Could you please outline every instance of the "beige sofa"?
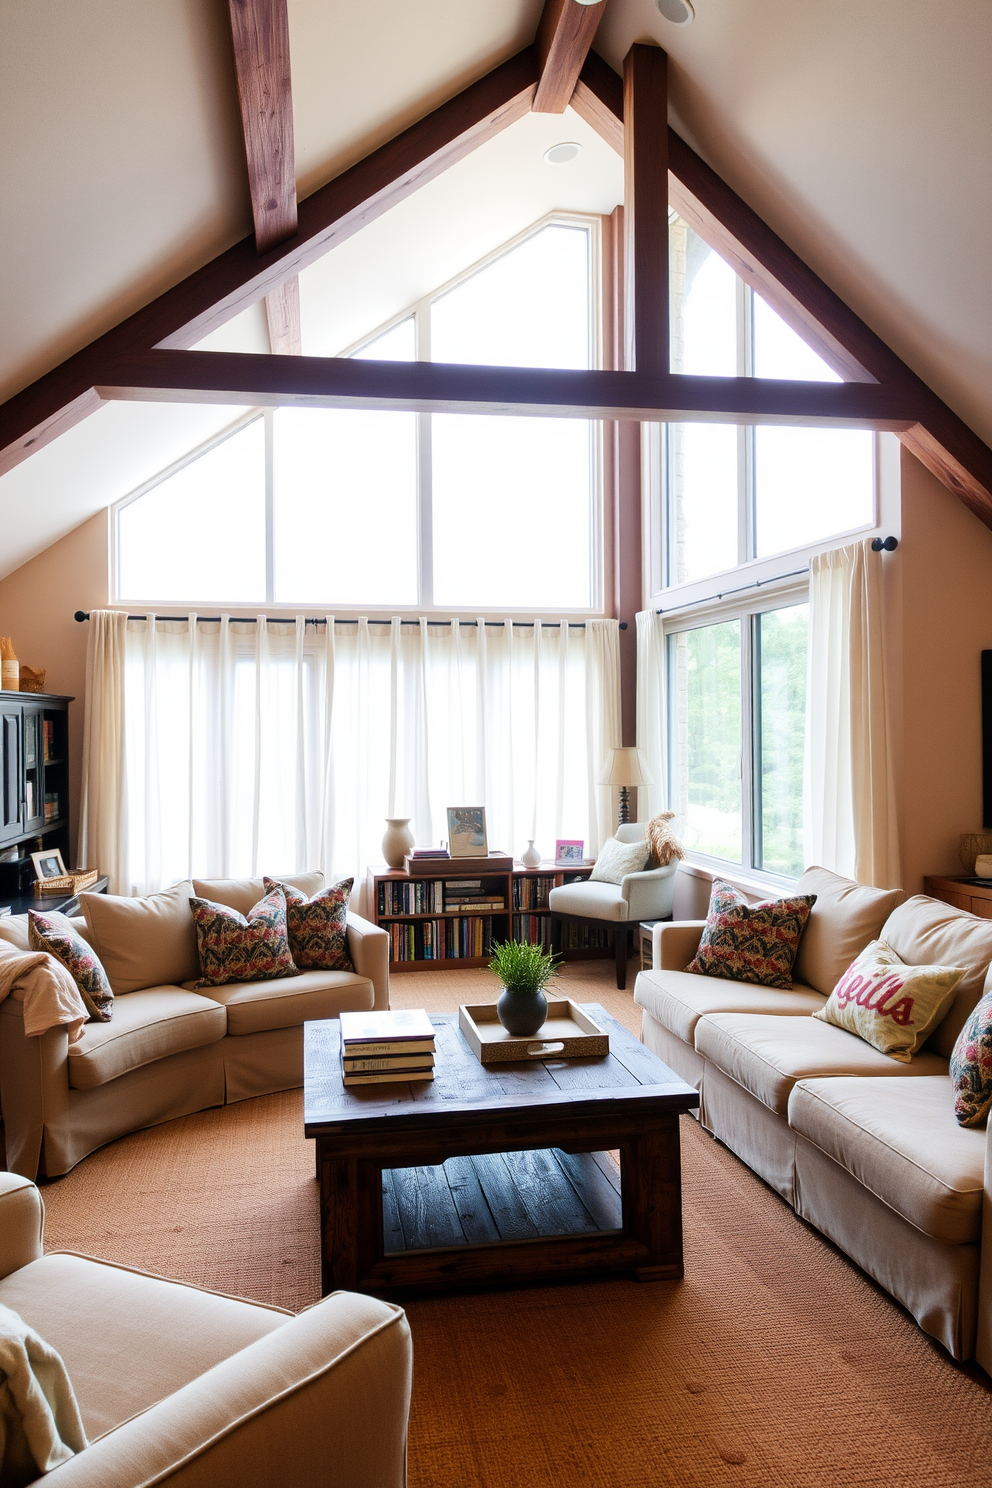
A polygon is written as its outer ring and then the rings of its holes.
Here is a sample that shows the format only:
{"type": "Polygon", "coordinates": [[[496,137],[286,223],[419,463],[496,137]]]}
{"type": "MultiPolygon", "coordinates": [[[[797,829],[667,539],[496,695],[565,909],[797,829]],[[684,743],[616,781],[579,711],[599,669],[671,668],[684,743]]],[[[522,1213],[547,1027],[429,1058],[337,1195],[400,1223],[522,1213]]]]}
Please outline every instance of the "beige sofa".
{"type": "Polygon", "coordinates": [[[705,922],[681,922],[655,927],[653,969],[639,974],[633,995],[642,1008],[642,1040],[700,1092],[699,1119],[794,1207],[894,1296],[957,1359],[975,1358],[992,1373],[992,1212],[985,1182],[987,1131],[961,1128],[955,1118],[947,1061],[957,1035],[992,976],[992,923],[932,899],[866,888],[815,867],[800,878],[798,890],[819,895],[802,938],[791,993],[687,972],[705,922]],[[908,1066],[880,1053],[850,1033],[812,1018],[856,953],[879,936],[908,964],[951,964],[969,968],[943,1021],[908,1066]]]}
{"type": "MultiPolygon", "coordinates": [[[[116,997],[112,1022],[86,1024],[81,1040],[70,1045],[63,1026],[31,1039],[24,1035],[23,1004],[14,994],[0,1003],[0,1101],[5,1126],[8,1168],[27,1177],[62,1175],[98,1147],[126,1133],[206,1108],[302,1085],[302,1023],[352,1010],[388,1007],[388,937],[386,932],[349,913],[347,942],[355,971],[304,971],[294,977],[192,991],[199,970],[194,926],[187,902],[193,893],[246,913],[263,893],[262,879],[189,881],[141,900],[81,894],[82,917],[72,922],[101,956],[116,997]]],[[[0,921],[0,936],[27,948],[27,917],[0,921]]],[[[324,884],[320,873],[285,878],[310,895],[324,884]]]]}
{"type": "MultiPolygon", "coordinates": [[[[43,1209],[37,1188],[23,1177],[0,1173],[0,1303],[13,1309],[61,1355],[75,1392],[89,1446],[54,1470],[59,1488],[143,1488],[153,1483],[185,1488],[268,1488],[281,1482],[303,1488],[404,1488],[412,1355],[409,1329],[402,1309],[364,1296],[338,1291],[298,1316],[69,1253],[42,1254],[43,1209]]],[[[25,1454],[16,1433],[6,1435],[8,1450],[0,1474],[3,1483],[43,1482],[32,1470],[18,1471],[25,1454]]]]}

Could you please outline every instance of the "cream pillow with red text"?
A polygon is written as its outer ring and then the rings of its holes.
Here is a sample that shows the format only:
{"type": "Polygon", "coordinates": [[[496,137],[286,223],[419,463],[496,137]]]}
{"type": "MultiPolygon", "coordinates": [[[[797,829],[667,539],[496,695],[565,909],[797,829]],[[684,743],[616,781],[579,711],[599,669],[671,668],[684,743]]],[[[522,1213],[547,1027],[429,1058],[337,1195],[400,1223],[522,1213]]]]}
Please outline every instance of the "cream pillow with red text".
{"type": "Polygon", "coordinates": [[[909,1062],[948,1009],[966,969],[938,965],[908,966],[882,939],[868,944],[839,980],[823,1008],[811,1016],[853,1033],[881,1052],[903,1062],[909,1062]]]}

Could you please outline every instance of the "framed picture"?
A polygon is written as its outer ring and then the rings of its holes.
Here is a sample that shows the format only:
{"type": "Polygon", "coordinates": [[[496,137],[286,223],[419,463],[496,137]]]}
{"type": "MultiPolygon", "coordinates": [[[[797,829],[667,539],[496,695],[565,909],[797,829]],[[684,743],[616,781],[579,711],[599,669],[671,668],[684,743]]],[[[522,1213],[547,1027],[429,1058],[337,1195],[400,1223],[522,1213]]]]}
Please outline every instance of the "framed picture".
{"type": "Polygon", "coordinates": [[[471,807],[447,808],[449,851],[451,858],[466,857],[483,857],[488,855],[485,807],[471,807]]]}
{"type": "Polygon", "coordinates": [[[67,873],[60,851],[56,849],[31,853],[37,880],[41,881],[61,876],[67,873]]]}
{"type": "Polygon", "coordinates": [[[584,861],[584,842],[580,840],[568,840],[558,839],[556,843],[556,851],[555,858],[556,866],[567,866],[582,865],[584,861]]]}

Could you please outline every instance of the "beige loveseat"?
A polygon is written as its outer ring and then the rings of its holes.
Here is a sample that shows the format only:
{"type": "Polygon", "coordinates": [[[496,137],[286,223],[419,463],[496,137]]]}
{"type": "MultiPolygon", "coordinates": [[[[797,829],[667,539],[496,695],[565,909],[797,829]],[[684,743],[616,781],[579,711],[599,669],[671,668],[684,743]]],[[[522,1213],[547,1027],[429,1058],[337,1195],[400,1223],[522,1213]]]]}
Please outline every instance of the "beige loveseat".
{"type": "MultiPolygon", "coordinates": [[[[195,931],[187,900],[194,894],[247,913],[264,893],[262,879],[189,881],[142,900],[81,894],[82,917],[72,922],[101,957],[115,994],[112,1022],[86,1024],[81,1040],[70,1045],[65,1027],[52,1028],[40,1037],[25,1037],[22,1002],[13,994],[0,1003],[0,1101],[5,1126],[8,1168],[29,1178],[62,1175],[98,1147],[126,1133],[206,1108],[302,1085],[303,1022],[354,1010],[388,1007],[388,935],[359,917],[349,914],[347,941],[354,972],[305,970],[295,977],[191,990],[199,974],[195,931]]],[[[27,948],[27,916],[0,921],[0,936],[27,948]]],[[[323,886],[323,874],[287,875],[284,880],[311,894],[323,886]]]]}
{"type": "Polygon", "coordinates": [[[642,1007],[643,1042],[700,1091],[700,1121],[910,1311],[922,1327],[959,1359],[975,1358],[992,1373],[992,1212],[985,1186],[987,1131],[957,1125],[947,1061],[965,1019],[991,981],[992,923],[929,898],[867,888],[814,867],[800,878],[797,891],[818,894],[800,945],[791,993],[684,971],[698,945],[704,922],[681,922],[655,927],[653,969],[638,975],[633,996],[642,1007]],[[945,1019],[907,1066],[841,1029],[812,1017],[861,948],[880,936],[909,964],[949,964],[968,968],[945,1019]]]}
{"type": "Polygon", "coordinates": [[[12,1484],[48,1481],[65,1488],[145,1488],[152,1483],[184,1488],[269,1488],[276,1483],[304,1488],[404,1488],[412,1355],[409,1329],[402,1309],[365,1296],[338,1291],[299,1315],[166,1280],[127,1268],[68,1253],[42,1254],[43,1209],[37,1188],[23,1177],[0,1173],[0,1303],[11,1308],[61,1355],[80,1408],[88,1445],[44,1478],[18,1468],[29,1461],[22,1436],[8,1428],[0,1481],[12,1484]]]}

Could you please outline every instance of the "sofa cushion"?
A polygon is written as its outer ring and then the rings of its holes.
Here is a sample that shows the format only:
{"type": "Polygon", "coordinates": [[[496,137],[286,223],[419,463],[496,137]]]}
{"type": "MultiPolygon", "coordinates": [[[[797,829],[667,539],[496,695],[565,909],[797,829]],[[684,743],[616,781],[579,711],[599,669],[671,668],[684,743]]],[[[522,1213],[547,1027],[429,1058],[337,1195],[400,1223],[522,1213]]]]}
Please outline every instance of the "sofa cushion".
{"type": "Polygon", "coordinates": [[[958,1035],[982,994],[984,982],[992,960],[992,922],[923,895],[910,898],[891,913],[881,930],[881,937],[906,963],[918,965],[936,963],[967,968],[948,1012],[929,1037],[929,1048],[949,1059],[958,1035]]]}
{"type": "Polygon", "coordinates": [[[347,948],[347,913],[354,882],[352,877],[320,890],[310,898],[291,885],[265,878],[265,892],[278,885],[285,891],[290,949],[294,963],[299,969],[354,970],[347,948]]]}
{"type": "Polygon", "coordinates": [[[67,917],[58,912],[46,914],[32,910],[28,912],[30,945],[32,950],[46,952],[57,960],[71,975],[87,1009],[89,1021],[105,1023],[113,1019],[114,995],[102,963],[92,947],[76,933],[67,917]]]}
{"type": "Polygon", "coordinates": [[[919,1230],[947,1244],[975,1243],[980,1239],[986,1133],[960,1128],[954,1118],[951,1084],[948,1076],[934,1076],[910,1081],[870,1078],[838,1078],[805,1080],[796,1085],[788,1102],[790,1126],[842,1166],[865,1187],[919,1230]]]}
{"type": "Polygon", "coordinates": [[[77,1396],[87,1434],[91,1442],[179,1389],[218,1363],[286,1323],[291,1314],[76,1255],[53,1253],[28,1264],[0,1281],[0,1302],[19,1312],[62,1356],[77,1396]]]}
{"type": "Polygon", "coordinates": [[[28,914],[23,914],[0,917],[0,937],[20,950],[27,952],[31,950],[28,914]]]}
{"type": "Polygon", "coordinates": [[[791,988],[793,965],[800,938],[816,896],[794,896],[752,904],[730,883],[718,879],[713,881],[708,916],[695,957],[685,969],[690,972],[732,978],[786,990],[791,988]]]}
{"type": "Polygon", "coordinates": [[[691,1046],[699,1017],[712,1012],[761,1013],[794,1016],[808,1016],[823,1007],[825,999],[818,991],[794,983],[790,992],[718,977],[703,977],[683,971],[654,970],[639,973],[635,982],[634,999],[665,1027],[691,1046]]]}
{"type": "Polygon", "coordinates": [[[287,980],[229,984],[211,989],[211,997],[227,1009],[227,1034],[240,1035],[300,1025],[306,1021],[337,1017],[342,1010],[362,1011],[372,1008],[374,1001],[374,987],[368,979],[354,972],[309,970],[287,980]]]}
{"type": "Polygon", "coordinates": [[[992,1106],[992,992],[986,992],[960,1032],[951,1055],[949,1072],[954,1094],[954,1108],[956,1120],[963,1127],[977,1126],[985,1121],[992,1106]]]}
{"type": "Polygon", "coordinates": [[[939,965],[907,966],[884,941],[875,941],[865,948],[843,975],[822,1009],[813,1016],[858,1035],[879,1051],[908,1063],[946,1012],[965,969],[939,965]]]}
{"type": "Polygon", "coordinates": [[[115,995],[123,995],[148,987],[182,983],[199,975],[196,935],[190,909],[192,883],[183,881],[163,891],[141,897],[80,893],[79,900],[86,921],[88,938],[102,960],[115,995]]]}
{"type": "Polygon", "coordinates": [[[624,921],[628,918],[628,902],[623,898],[621,887],[613,883],[587,881],[574,883],[554,888],[550,891],[548,900],[550,912],[559,915],[585,917],[594,919],[624,921]]]}
{"type": "Polygon", "coordinates": [[[170,985],[136,992],[115,1001],[115,1016],[111,1023],[87,1024],[79,1041],[68,1048],[69,1085],[74,1089],[87,1090],[102,1085],[131,1070],[172,1054],[216,1042],[225,1036],[227,1021],[225,1010],[218,1003],[200,995],[170,985]]]}
{"type": "Polygon", "coordinates": [[[873,940],[879,938],[882,924],[904,897],[902,890],[885,890],[859,884],[821,867],[807,868],[796,884],[795,893],[815,894],[816,898],[800,942],[793,969],[795,979],[829,995],[853,960],[873,940]]]}
{"type": "Polygon", "coordinates": [[[228,907],[195,897],[189,902],[196,931],[201,973],[196,983],[197,990],[238,982],[266,980],[297,975],[289,947],[285,892],[278,884],[250,910],[247,917],[228,907]]]}
{"type": "MultiPolygon", "coordinates": [[[[260,877],[253,879],[237,879],[233,878],[204,880],[194,879],[192,883],[194,895],[234,909],[245,917],[265,893],[264,878],[260,877]]],[[[315,871],[307,873],[291,875],[268,875],[281,883],[291,885],[310,897],[317,893],[325,884],[323,872],[315,871]]]]}
{"type": "Polygon", "coordinates": [[[947,1073],[947,1061],[925,1050],[907,1065],[879,1052],[854,1035],[812,1018],[782,1018],[778,1016],[737,1013],[716,1013],[699,1018],[693,1039],[697,1050],[775,1113],[785,1117],[792,1088],[799,1080],[832,1075],[884,1076],[908,1078],[947,1073]]]}

